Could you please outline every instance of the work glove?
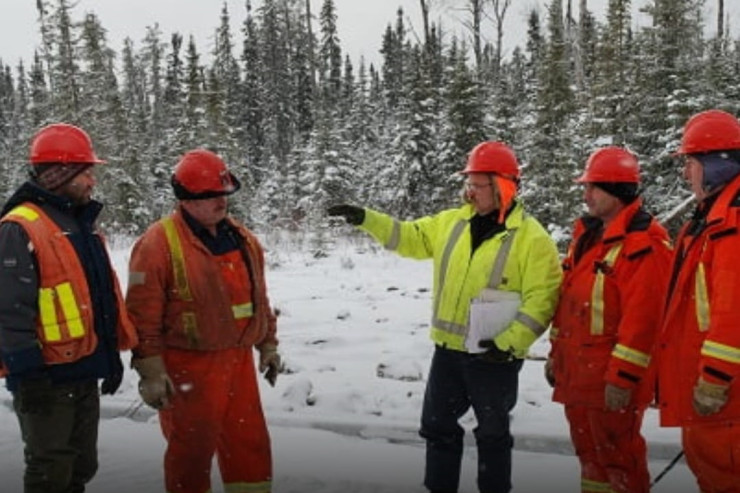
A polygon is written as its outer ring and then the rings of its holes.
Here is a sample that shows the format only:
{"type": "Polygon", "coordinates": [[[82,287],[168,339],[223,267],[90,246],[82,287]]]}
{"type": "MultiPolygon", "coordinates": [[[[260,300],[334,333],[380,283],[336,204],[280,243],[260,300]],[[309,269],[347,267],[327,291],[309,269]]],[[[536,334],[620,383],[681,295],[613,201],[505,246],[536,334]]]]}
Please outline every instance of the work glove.
{"type": "Polygon", "coordinates": [[[550,387],[554,387],[556,383],[555,375],[553,367],[554,362],[552,358],[548,357],[545,363],[544,368],[544,372],[545,378],[548,383],[550,387]]]}
{"type": "Polygon", "coordinates": [[[101,385],[101,394],[106,395],[113,395],[119,388],[123,378],[124,369],[119,355],[117,352],[113,357],[113,368],[110,375],[104,379],[101,385]]]}
{"type": "Polygon", "coordinates": [[[17,399],[16,408],[20,414],[39,415],[45,415],[49,414],[51,409],[49,405],[52,398],[53,386],[50,377],[47,375],[23,378],[20,382],[14,398],[17,399]]]}
{"type": "Polygon", "coordinates": [[[259,356],[259,369],[260,373],[264,373],[264,377],[272,387],[274,387],[277,379],[278,373],[282,372],[283,369],[281,357],[277,350],[277,345],[267,343],[258,346],[259,356]]]}
{"type": "Polygon", "coordinates": [[[701,416],[706,416],[717,413],[726,404],[728,397],[728,385],[716,384],[705,381],[701,376],[695,386],[693,392],[693,405],[695,412],[701,416]]]}
{"type": "Polygon", "coordinates": [[[605,401],[605,408],[609,411],[618,411],[623,409],[630,403],[632,395],[632,390],[623,388],[610,383],[606,383],[604,395],[605,401]]]}
{"type": "Polygon", "coordinates": [[[359,225],[363,223],[365,218],[365,212],[364,208],[346,204],[331,205],[327,210],[327,214],[330,216],[341,216],[345,218],[346,222],[352,225],[359,225]]]}
{"type": "Polygon", "coordinates": [[[511,352],[502,350],[497,346],[493,340],[483,340],[479,342],[479,347],[488,349],[485,352],[480,354],[480,357],[486,361],[494,363],[502,363],[509,362],[514,360],[514,356],[511,352]]]}
{"type": "Polygon", "coordinates": [[[155,409],[161,409],[169,406],[171,396],[175,394],[175,386],[166,371],[163,359],[161,355],[135,359],[131,362],[133,367],[141,377],[138,386],[139,394],[144,402],[155,409]]]}

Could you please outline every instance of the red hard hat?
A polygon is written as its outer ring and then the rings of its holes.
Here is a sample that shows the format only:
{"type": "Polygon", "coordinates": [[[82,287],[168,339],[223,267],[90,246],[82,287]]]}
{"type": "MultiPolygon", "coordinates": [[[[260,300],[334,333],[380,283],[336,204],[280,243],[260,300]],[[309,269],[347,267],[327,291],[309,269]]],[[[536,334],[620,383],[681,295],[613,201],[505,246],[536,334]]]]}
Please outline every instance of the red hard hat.
{"type": "Polygon", "coordinates": [[[714,109],[697,113],[688,120],[684,127],[680,147],[675,154],[681,155],[740,149],[740,123],[736,117],[724,111],[714,109]]]}
{"type": "Polygon", "coordinates": [[[588,158],[584,172],[575,182],[582,183],[609,182],[632,183],[640,183],[640,169],[637,157],[629,151],[621,147],[613,146],[607,146],[594,151],[588,158]]]}
{"type": "Polygon", "coordinates": [[[511,148],[502,142],[492,141],[487,141],[479,144],[473,148],[469,155],[466,167],[461,173],[465,174],[474,173],[491,173],[501,175],[505,177],[518,179],[520,175],[519,164],[515,154],[511,148]]]}
{"type": "Polygon", "coordinates": [[[101,164],[106,162],[98,159],[93,150],[91,140],[87,133],[74,125],[63,123],[56,123],[44,127],[37,132],[32,139],[30,150],[30,161],[31,165],[50,164],[101,164]]]}
{"type": "Polygon", "coordinates": [[[216,153],[203,149],[197,149],[185,153],[176,166],[172,179],[172,184],[177,198],[183,200],[192,200],[203,199],[232,194],[240,188],[240,182],[229,172],[225,163],[216,153]]]}

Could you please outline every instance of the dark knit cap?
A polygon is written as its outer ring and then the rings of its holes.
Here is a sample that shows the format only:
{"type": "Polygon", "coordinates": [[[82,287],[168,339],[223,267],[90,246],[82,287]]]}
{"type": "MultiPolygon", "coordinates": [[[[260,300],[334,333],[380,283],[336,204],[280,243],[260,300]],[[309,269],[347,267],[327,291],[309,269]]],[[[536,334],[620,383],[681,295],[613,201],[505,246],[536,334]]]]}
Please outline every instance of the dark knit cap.
{"type": "Polygon", "coordinates": [[[617,198],[625,204],[631,204],[638,196],[638,184],[629,182],[592,182],[592,185],[596,186],[611,195],[617,198]]]}
{"type": "Polygon", "coordinates": [[[32,175],[33,179],[40,187],[50,191],[53,191],[61,187],[92,166],[90,163],[79,163],[77,164],[41,164],[33,166],[32,175]]]}

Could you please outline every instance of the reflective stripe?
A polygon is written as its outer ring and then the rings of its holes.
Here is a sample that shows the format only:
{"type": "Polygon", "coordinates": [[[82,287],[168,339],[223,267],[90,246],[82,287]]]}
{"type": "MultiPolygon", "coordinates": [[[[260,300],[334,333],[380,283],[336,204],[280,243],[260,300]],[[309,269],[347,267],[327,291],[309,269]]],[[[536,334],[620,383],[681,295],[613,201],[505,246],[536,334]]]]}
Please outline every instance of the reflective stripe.
{"type": "Polygon", "coordinates": [[[705,340],[702,347],[701,352],[702,355],[718,359],[732,363],[740,364],[740,348],[730,346],[707,340],[705,340]]]}
{"type": "Polygon", "coordinates": [[[635,350],[621,344],[617,344],[612,351],[612,356],[644,368],[648,366],[650,359],[650,355],[640,351],[635,350]]]}
{"type": "Polygon", "coordinates": [[[542,335],[548,328],[527,314],[521,311],[517,313],[514,319],[527,327],[535,333],[538,337],[542,335]]]}
{"type": "Polygon", "coordinates": [[[54,292],[54,288],[41,288],[39,291],[39,314],[41,323],[46,341],[51,342],[56,342],[61,340],[61,331],[58,323],[54,301],[55,296],[54,292]]]}
{"type": "Polygon", "coordinates": [[[488,287],[492,289],[498,288],[501,284],[503,280],[503,272],[511,250],[515,234],[518,229],[512,229],[504,238],[502,244],[499,248],[489,280],[488,287]]]}
{"type": "Polygon", "coordinates": [[[246,483],[242,482],[236,483],[224,483],[224,489],[225,493],[271,493],[271,481],[263,481],[265,482],[246,483]]]}
{"type": "Polygon", "coordinates": [[[401,226],[399,221],[394,219],[392,229],[391,235],[386,245],[385,244],[385,248],[389,250],[396,250],[400,244],[401,226]]]}
{"type": "Polygon", "coordinates": [[[700,262],[698,265],[695,281],[695,305],[698,327],[699,331],[703,332],[709,330],[710,320],[709,300],[706,282],[706,277],[704,265],[700,262]]]}
{"type": "Polygon", "coordinates": [[[70,338],[79,338],[84,336],[85,332],[80,313],[78,304],[73,292],[72,287],[70,282],[65,282],[54,287],[48,288],[41,288],[39,291],[39,315],[44,333],[44,339],[49,342],[57,342],[62,340],[61,327],[57,318],[55,300],[57,300],[64,316],[64,321],[67,325],[68,333],[70,338]]]}
{"type": "Polygon", "coordinates": [[[189,287],[183,252],[179,237],[172,217],[166,217],[160,221],[164,228],[170,250],[175,284],[177,288],[179,297],[184,301],[192,301],[192,296],[189,287]]]}
{"type": "Polygon", "coordinates": [[[182,315],[183,329],[188,340],[190,345],[194,347],[198,344],[198,340],[199,338],[197,330],[197,321],[196,316],[194,312],[183,312],[182,315]]]}
{"type": "MultiPolygon", "coordinates": [[[[439,277],[437,281],[437,291],[434,296],[433,325],[441,328],[441,326],[436,324],[434,319],[437,317],[441,295],[446,279],[446,275],[452,251],[455,245],[459,239],[468,223],[466,220],[460,220],[454,226],[450,235],[440,260],[439,277]]],[[[465,331],[459,334],[465,334],[468,329],[464,329],[465,331]]]]}
{"type": "MultiPolygon", "coordinates": [[[[603,295],[605,275],[602,269],[598,269],[592,290],[591,311],[591,335],[603,335],[604,325],[604,300],[603,295]]],[[[613,266],[623,245],[619,244],[614,246],[609,250],[604,258],[603,263],[604,267],[609,268],[613,266]]]]}
{"type": "Polygon", "coordinates": [[[61,308],[68,327],[69,334],[71,338],[78,338],[83,336],[85,332],[81,318],[78,305],[73,292],[72,287],[70,282],[66,282],[56,286],[56,290],[61,308]]]}
{"type": "Polygon", "coordinates": [[[581,493],[612,493],[610,483],[606,482],[591,480],[583,478],[581,480],[581,493]]]}
{"type": "Polygon", "coordinates": [[[250,301],[250,303],[246,303],[237,305],[232,305],[232,310],[234,318],[238,320],[239,319],[248,318],[253,316],[253,305],[250,301]]]}
{"type": "Polygon", "coordinates": [[[462,336],[466,335],[468,331],[468,326],[435,318],[432,322],[432,326],[445,331],[446,332],[457,335],[462,336]]]}
{"type": "Polygon", "coordinates": [[[29,221],[34,221],[38,219],[40,215],[36,211],[29,207],[20,205],[16,207],[9,212],[6,216],[17,216],[25,219],[29,221]]]}

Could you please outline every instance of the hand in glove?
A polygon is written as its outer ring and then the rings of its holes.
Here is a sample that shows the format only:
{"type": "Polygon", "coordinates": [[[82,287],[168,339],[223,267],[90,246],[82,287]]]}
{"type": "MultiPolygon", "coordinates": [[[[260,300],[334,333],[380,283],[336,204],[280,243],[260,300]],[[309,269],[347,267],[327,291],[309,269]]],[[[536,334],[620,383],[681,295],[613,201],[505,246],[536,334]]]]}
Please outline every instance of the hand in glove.
{"type": "Polygon", "coordinates": [[[114,358],[112,362],[113,368],[110,375],[104,379],[101,385],[101,393],[104,395],[113,395],[119,388],[123,378],[124,369],[118,352],[117,351],[113,357],[114,358]]]}
{"type": "Polygon", "coordinates": [[[260,356],[259,365],[259,370],[262,374],[264,371],[264,376],[271,386],[274,387],[278,375],[283,369],[281,357],[277,350],[277,346],[273,344],[263,344],[257,348],[260,356]]]}
{"type": "Polygon", "coordinates": [[[630,403],[632,395],[632,390],[622,388],[610,383],[606,383],[604,397],[605,395],[605,406],[608,411],[618,411],[623,409],[630,403]]]}
{"type": "Polygon", "coordinates": [[[717,413],[726,404],[728,397],[728,385],[716,384],[705,381],[701,376],[695,386],[693,392],[693,406],[695,411],[701,416],[706,416],[717,413]]]}
{"type": "Polygon", "coordinates": [[[488,349],[480,356],[485,360],[494,363],[503,363],[513,361],[514,355],[510,352],[501,350],[495,343],[493,340],[483,340],[479,342],[479,347],[488,349]]]}
{"type": "Polygon", "coordinates": [[[162,356],[158,355],[144,358],[134,359],[132,365],[139,374],[141,378],[138,386],[139,393],[143,401],[148,405],[156,409],[160,409],[168,407],[170,398],[175,392],[175,387],[171,379],[167,374],[162,356]]]}
{"type": "Polygon", "coordinates": [[[554,387],[556,383],[555,375],[553,367],[554,362],[552,358],[549,356],[545,363],[544,368],[544,373],[546,380],[550,386],[550,387],[554,387]]]}
{"type": "Polygon", "coordinates": [[[327,214],[330,216],[341,216],[345,218],[346,222],[352,225],[359,225],[363,223],[365,218],[365,212],[364,208],[347,204],[331,205],[327,210],[327,214]]]}
{"type": "Polygon", "coordinates": [[[50,377],[45,375],[41,376],[35,376],[22,379],[18,385],[18,389],[15,395],[16,407],[20,414],[44,415],[49,413],[50,409],[49,405],[52,398],[51,394],[53,387],[50,377]]]}

